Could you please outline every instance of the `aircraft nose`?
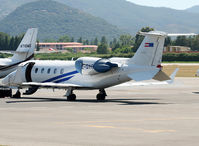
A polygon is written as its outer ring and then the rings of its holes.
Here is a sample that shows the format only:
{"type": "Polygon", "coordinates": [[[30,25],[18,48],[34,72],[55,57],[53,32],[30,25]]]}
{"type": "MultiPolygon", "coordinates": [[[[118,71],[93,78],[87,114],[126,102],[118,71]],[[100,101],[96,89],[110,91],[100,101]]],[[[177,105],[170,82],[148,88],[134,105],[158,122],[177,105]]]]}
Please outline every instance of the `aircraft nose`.
{"type": "Polygon", "coordinates": [[[2,84],[6,86],[9,86],[9,77],[8,76],[10,75],[6,76],[6,77],[2,79],[2,84]]]}

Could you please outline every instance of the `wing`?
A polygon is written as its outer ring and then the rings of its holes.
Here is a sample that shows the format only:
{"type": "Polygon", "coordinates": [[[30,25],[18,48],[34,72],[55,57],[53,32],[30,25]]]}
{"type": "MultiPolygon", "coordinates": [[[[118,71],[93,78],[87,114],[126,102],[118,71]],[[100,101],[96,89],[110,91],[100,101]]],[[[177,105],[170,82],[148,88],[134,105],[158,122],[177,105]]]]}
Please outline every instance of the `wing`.
{"type": "Polygon", "coordinates": [[[146,71],[140,72],[136,72],[129,74],[128,73],[128,77],[129,77],[133,80],[138,81],[149,80],[153,78],[158,72],[158,70],[154,70],[150,71],[146,71]]]}
{"type": "Polygon", "coordinates": [[[178,71],[179,71],[179,68],[176,68],[174,72],[169,76],[168,76],[163,72],[162,71],[157,74],[153,79],[158,81],[154,81],[138,82],[130,82],[124,83],[120,85],[117,86],[142,86],[157,85],[165,85],[174,83],[174,80],[178,71]]]}
{"type": "Polygon", "coordinates": [[[9,54],[13,55],[15,51],[0,51],[0,53],[5,54],[9,54]]]}
{"type": "Polygon", "coordinates": [[[50,83],[43,83],[33,82],[30,82],[26,83],[21,83],[23,84],[19,86],[24,87],[31,87],[36,86],[40,88],[51,88],[66,89],[70,88],[81,89],[93,89],[90,87],[88,87],[76,84],[68,84],[54,83],[48,82],[50,83]]]}

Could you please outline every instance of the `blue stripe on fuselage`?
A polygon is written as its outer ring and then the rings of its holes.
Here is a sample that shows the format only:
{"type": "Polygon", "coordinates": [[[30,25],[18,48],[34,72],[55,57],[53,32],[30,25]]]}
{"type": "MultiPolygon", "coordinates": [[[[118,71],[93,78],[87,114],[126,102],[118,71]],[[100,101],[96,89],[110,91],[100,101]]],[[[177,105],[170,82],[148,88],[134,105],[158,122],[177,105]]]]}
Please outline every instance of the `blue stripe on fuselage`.
{"type": "Polygon", "coordinates": [[[53,82],[56,83],[60,83],[68,80],[72,78],[73,77],[75,76],[69,76],[71,77],[64,78],[60,80],[53,82]]]}
{"type": "MultiPolygon", "coordinates": [[[[43,81],[43,83],[47,82],[51,82],[58,79],[71,75],[77,74],[79,72],[77,71],[71,71],[73,72],[66,73],[52,78],[45,81],[43,81]]],[[[56,82],[55,81],[55,83],[56,83],[56,82]]]]}

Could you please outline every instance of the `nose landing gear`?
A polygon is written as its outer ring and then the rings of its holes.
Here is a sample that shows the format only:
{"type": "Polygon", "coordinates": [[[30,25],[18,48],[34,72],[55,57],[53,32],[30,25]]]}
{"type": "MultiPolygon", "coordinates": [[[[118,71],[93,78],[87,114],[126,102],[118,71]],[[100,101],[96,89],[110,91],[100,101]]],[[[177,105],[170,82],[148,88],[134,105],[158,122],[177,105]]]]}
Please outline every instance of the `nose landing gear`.
{"type": "Polygon", "coordinates": [[[67,100],[68,101],[75,101],[76,100],[76,96],[73,92],[73,89],[71,88],[69,88],[66,94],[67,100]]]}
{"type": "Polygon", "coordinates": [[[104,89],[100,89],[99,92],[96,97],[97,99],[97,101],[105,101],[105,99],[107,95],[105,90],[104,89]]]}

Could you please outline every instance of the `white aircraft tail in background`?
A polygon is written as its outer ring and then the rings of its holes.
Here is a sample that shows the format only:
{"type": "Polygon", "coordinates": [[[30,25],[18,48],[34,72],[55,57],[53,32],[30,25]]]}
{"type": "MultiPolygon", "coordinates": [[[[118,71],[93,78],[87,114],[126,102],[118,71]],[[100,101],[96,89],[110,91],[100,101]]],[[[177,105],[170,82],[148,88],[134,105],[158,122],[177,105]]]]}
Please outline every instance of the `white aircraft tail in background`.
{"type": "Polygon", "coordinates": [[[14,63],[15,62],[18,61],[16,62],[27,60],[29,60],[33,58],[34,52],[35,47],[37,38],[38,29],[36,28],[31,28],[29,29],[28,29],[22,40],[15,53],[11,59],[12,59],[14,63]]]}
{"type": "Polygon", "coordinates": [[[12,57],[11,58],[1,59],[0,60],[0,78],[4,77],[16,69],[16,67],[21,63],[30,60],[34,57],[34,51],[36,43],[37,36],[38,30],[37,28],[31,28],[29,29],[28,29],[21,42],[17,49],[14,53],[12,57]]]}
{"type": "MultiPolygon", "coordinates": [[[[163,72],[161,64],[165,38],[169,35],[163,32],[154,31],[146,33],[140,33],[145,36],[145,38],[135,54],[132,58],[114,58],[106,59],[91,57],[82,57],[74,61],[44,61],[38,60],[25,62],[19,65],[16,71],[11,73],[2,80],[2,83],[6,86],[14,86],[19,88],[29,88],[26,93],[26,94],[30,95],[37,91],[38,88],[55,88],[68,89],[66,95],[68,100],[72,101],[76,99],[76,95],[72,92],[75,90],[88,90],[99,89],[99,94],[97,94],[97,100],[104,100],[107,95],[105,91],[106,88],[121,84],[131,80],[139,81],[150,80],[152,79],[160,81],[166,81],[171,80],[172,82],[177,70],[174,72],[171,78],[163,72]]],[[[20,92],[19,91],[13,96],[20,97],[20,92]]]]}

